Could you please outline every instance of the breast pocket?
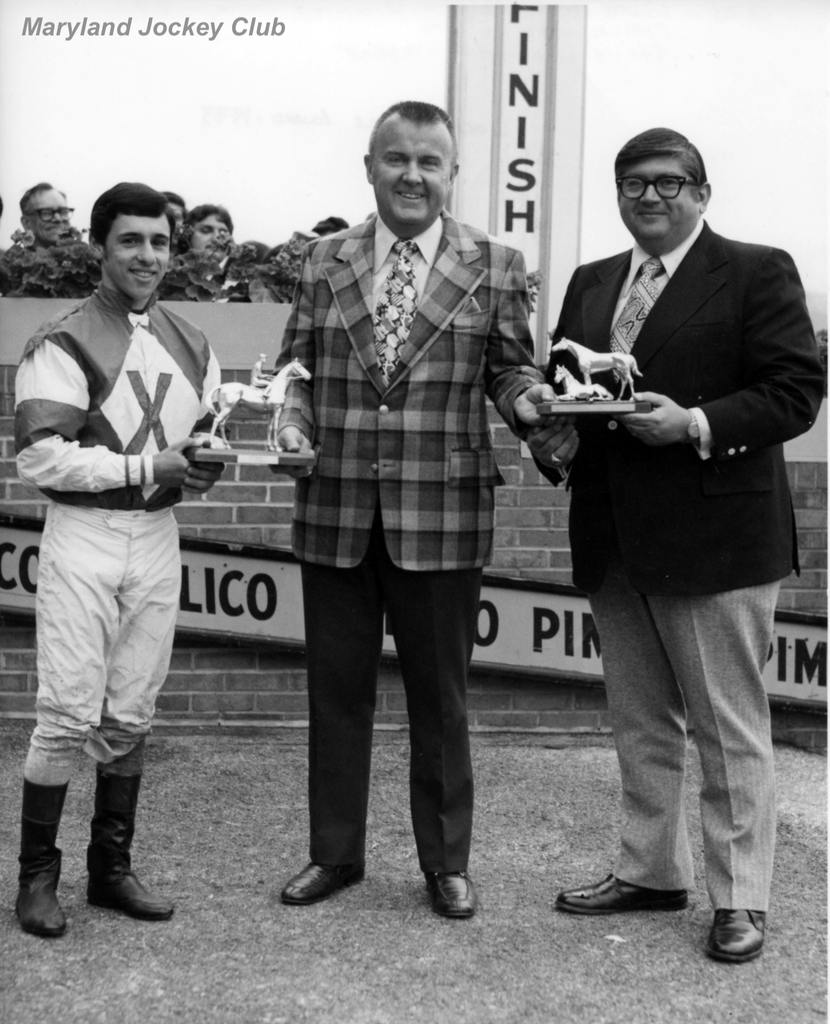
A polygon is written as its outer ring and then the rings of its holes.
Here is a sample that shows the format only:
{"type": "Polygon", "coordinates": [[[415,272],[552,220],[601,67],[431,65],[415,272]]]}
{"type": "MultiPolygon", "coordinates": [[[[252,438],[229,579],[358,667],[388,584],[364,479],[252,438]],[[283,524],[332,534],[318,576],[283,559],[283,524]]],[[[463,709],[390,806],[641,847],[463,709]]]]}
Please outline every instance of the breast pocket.
{"type": "Polygon", "coordinates": [[[490,310],[472,309],[467,309],[458,313],[451,322],[451,327],[454,332],[463,333],[473,332],[486,334],[489,329],[490,314],[490,310]]]}
{"type": "Polygon", "coordinates": [[[450,323],[450,330],[445,336],[451,348],[447,353],[447,357],[452,361],[453,369],[452,376],[453,380],[475,383],[483,379],[486,357],[486,348],[490,324],[490,313],[486,309],[459,313],[450,323]]]}

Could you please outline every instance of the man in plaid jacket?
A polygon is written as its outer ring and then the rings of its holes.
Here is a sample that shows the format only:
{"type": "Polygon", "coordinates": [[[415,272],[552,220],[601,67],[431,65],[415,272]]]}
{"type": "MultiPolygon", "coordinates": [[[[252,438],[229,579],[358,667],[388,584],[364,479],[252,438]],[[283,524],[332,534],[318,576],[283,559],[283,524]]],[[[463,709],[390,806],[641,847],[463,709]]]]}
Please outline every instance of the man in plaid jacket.
{"type": "MultiPolygon", "coordinates": [[[[457,169],[454,127],[445,112],[429,104],[405,101],[384,112],[373,129],[365,164],[379,212],[362,225],[321,238],[308,247],[278,366],[296,357],[311,371],[311,382],[291,385],[280,421],[280,445],[288,451],[315,450],[315,470],[297,482],[293,546],[302,568],[310,711],[309,762],[311,861],[281,892],[285,904],[309,904],[362,879],[375,695],[385,615],[396,644],[406,695],[411,737],[410,802],[419,860],[436,913],[451,917],[472,917],[478,901],[467,872],[472,820],[473,792],[465,700],[467,673],[475,637],[482,568],[492,550],[494,486],[502,482],[488,431],[486,395],[516,435],[540,422],[534,405],[554,396],[534,366],[524,262],[521,254],[452,219],[443,210],[457,169]],[[398,239],[418,244],[411,257],[417,303],[410,329],[396,334],[397,355],[388,369],[378,306],[394,274],[398,239]]],[[[563,420],[560,431],[564,457],[573,443],[573,428],[563,420]]]]}

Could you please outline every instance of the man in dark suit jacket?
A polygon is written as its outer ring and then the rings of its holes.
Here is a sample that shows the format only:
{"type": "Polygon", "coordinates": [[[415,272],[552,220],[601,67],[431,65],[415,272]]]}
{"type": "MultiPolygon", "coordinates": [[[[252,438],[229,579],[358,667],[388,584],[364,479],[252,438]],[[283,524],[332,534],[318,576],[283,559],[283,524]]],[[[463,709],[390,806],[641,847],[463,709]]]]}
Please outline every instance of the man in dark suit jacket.
{"type": "Polygon", "coordinates": [[[558,482],[560,471],[551,462],[567,463],[574,584],[587,591],[600,636],[606,684],[623,784],[622,844],[612,876],[597,884],[560,893],[556,905],[562,911],[589,914],[684,907],[694,878],[683,807],[687,725],[693,730],[702,765],[701,809],[707,886],[715,915],[706,950],[713,957],[732,962],[750,959],[761,953],[775,838],[773,759],[768,703],[761,676],[769,652],[779,581],[798,567],[793,514],[781,444],[810,428],[821,402],[822,380],[816,345],[796,267],[784,251],[722,239],[701,220],[711,195],[700,153],[682,134],[657,128],[633,138],[619,153],[615,165],[620,213],[635,242],[634,250],[577,268],[570,283],[553,339],[566,338],[607,353],[613,336],[635,324],[633,351],[641,372],[637,395],[652,403],[652,411],[599,422],[592,415],[578,425],[579,447],[572,462],[542,428],[530,443],[547,476],[558,482]],[[649,303],[622,315],[642,263],[657,256],[649,303]]]}
{"type": "Polygon", "coordinates": [[[363,878],[373,712],[385,613],[395,641],[406,694],[411,739],[410,798],[418,858],[437,914],[467,918],[475,912],[476,894],[467,873],[473,798],[465,699],[467,671],[475,637],[482,567],[492,552],[494,486],[503,482],[491,446],[485,395],[517,434],[540,420],[534,405],[553,393],[533,364],[524,263],[521,255],[447,216],[443,209],[457,170],[455,137],[448,115],[429,104],[406,102],[386,110],[374,127],[365,164],[379,212],[359,226],[324,237],[308,246],[278,366],[296,357],[311,371],[312,381],[290,388],[280,421],[280,445],[288,451],[315,449],[315,470],[297,484],[292,548],[302,564],[310,712],[309,767],[311,863],[285,886],[281,898],[288,904],[308,904],[363,878]],[[398,240],[418,243],[408,258],[412,278],[395,285],[400,299],[418,297],[415,312],[405,304],[390,312],[383,297],[396,280],[398,240]]]}

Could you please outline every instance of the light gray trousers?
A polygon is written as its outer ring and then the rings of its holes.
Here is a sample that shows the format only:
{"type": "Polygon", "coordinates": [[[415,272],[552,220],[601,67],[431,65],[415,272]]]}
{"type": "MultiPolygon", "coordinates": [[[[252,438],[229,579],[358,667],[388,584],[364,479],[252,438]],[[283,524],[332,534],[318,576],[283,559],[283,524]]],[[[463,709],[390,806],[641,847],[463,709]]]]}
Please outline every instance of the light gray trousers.
{"type": "Polygon", "coordinates": [[[702,596],[645,596],[632,589],[618,561],[611,566],[601,589],[589,599],[599,629],[607,694],[622,778],[623,810],[621,845],[614,873],[626,882],[658,889],[689,889],[693,883],[693,867],[686,822],[684,789],[688,727],[692,730],[701,760],[703,781],[700,796],[706,882],[713,907],[767,910],[775,839],[774,769],[769,707],[762,676],[772,638],[779,582],[702,596]]]}

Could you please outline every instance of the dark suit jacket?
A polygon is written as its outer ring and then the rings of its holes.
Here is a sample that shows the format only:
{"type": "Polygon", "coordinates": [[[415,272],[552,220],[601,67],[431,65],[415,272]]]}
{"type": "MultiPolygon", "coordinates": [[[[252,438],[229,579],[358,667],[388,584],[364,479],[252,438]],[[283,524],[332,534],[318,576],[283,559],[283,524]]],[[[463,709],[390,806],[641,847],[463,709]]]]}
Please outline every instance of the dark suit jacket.
{"type": "Polygon", "coordinates": [[[395,375],[387,387],[379,371],[372,325],[374,217],[359,226],[313,241],[306,251],[301,277],[278,364],[296,357],[311,371],[312,380],[291,385],[279,424],[298,426],[318,451],[314,474],[297,482],[293,538],[294,553],[303,560],[340,567],[358,565],[366,552],[376,508],[380,507],[386,544],[393,562],[406,569],[438,570],[480,567],[489,557],[493,540],[493,486],[503,482],[493,453],[484,395],[490,397],[507,423],[516,430],[512,408],[517,396],[542,377],[534,365],[524,261],[520,253],[495,242],[485,234],[444,215],[442,239],[395,375]]]}
{"type": "MultiPolygon", "coordinates": [[[[611,545],[617,544],[631,582],[641,593],[699,595],[779,580],[798,568],[794,521],[781,443],[806,431],[814,421],[822,396],[822,375],[814,335],[797,271],[789,254],[773,248],[730,241],[705,228],[680,265],[649,314],[633,349],[644,378],[636,380],[637,390],[662,393],[686,408],[697,406],[705,413],[713,433],[713,458],[704,462],[689,443],[652,447],[632,438],[625,429],[591,416],[579,424],[580,446],[567,482],[572,491],[570,528],[575,585],[590,593],[601,585],[611,545]]],[[[577,268],[570,282],[553,340],[567,337],[598,351],[608,351],[613,312],[629,266],[630,251],[577,268]]]]}

